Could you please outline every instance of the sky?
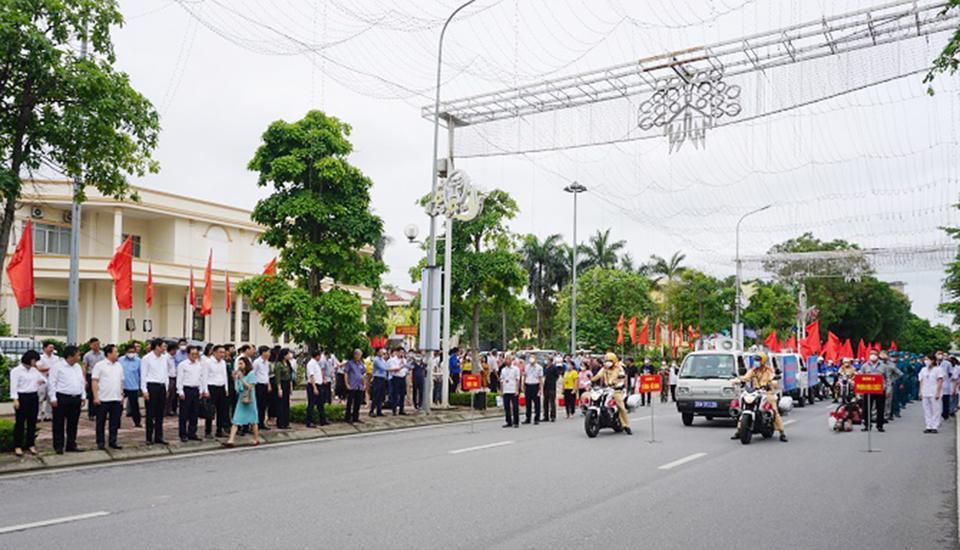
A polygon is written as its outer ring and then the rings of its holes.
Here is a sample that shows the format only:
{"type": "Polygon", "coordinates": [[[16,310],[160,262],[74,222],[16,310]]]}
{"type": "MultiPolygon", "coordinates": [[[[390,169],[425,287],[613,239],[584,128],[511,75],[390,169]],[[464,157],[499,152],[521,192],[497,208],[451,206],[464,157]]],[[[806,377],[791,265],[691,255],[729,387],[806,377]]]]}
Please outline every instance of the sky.
{"type": "MultiPolygon", "coordinates": [[[[960,117],[954,80],[942,78],[932,99],[916,75],[791,110],[793,104],[841,92],[907,71],[914,64],[935,54],[936,44],[921,39],[840,57],[724,79],[742,88],[743,115],[784,111],[709,132],[703,150],[688,145],[671,154],[664,138],[639,134],[634,114],[640,98],[552,115],[467,128],[455,137],[457,164],[483,189],[502,188],[516,198],[521,212],[509,225],[514,232],[571,237],[572,203],[562,187],[577,179],[590,190],[580,198],[578,229],[581,239],[609,227],[638,264],[653,254],[668,257],[678,249],[687,255],[686,264],[719,276],[734,274],[734,225],[740,214],[766,203],[774,207],[743,224],[741,253],[756,257],[773,245],[808,230],[825,239],[846,238],[868,247],[930,245],[948,242],[938,226],[960,224],[954,208],[960,188],[955,159],[960,117]],[[610,145],[563,149],[626,135],[631,139],[610,145]],[[557,149],[538,153],[526,151],[546,144],[557,149]]],[[[428,217],[413,202],[428,191],[433,125],[421,116],[420,107],[432,103],[436,40],[444,17],[457,5],[451,0],[344,1],[268,0],[120,0],[127,23],[114,34],[118,66],[160,110],[162,133],[156,156],[162,170],[132,183],[250,209],[266,193],[246,167],[266,127],[275,120],[296,120],[316,107],[353,125],[351,161],[373,180],[372,205],[393,240],[384,257],[390,269],[384,280],[401,288],[416,288],[407,274],[422,252],[403,237],[403,227],[415,223],[425,237],[428,217]]],[[[596,69],[696,45],[724,41],[876,5],[877,0],[678,0],[674,1],[478,0],[455,20],[447,33],[442,97],[453,99],[596,69]]],[[[939,266],[905,257],[880,267],[881,279],[904,281],[915,313],[940,323],[947,320],[936,313],[943,273],[939,266]]]]}

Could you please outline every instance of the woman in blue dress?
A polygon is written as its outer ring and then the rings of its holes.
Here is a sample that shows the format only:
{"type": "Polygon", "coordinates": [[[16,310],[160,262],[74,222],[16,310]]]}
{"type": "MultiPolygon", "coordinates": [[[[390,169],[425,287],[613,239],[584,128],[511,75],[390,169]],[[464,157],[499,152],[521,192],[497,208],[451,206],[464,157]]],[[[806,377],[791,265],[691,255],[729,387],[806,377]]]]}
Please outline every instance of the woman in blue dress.
{"type": "Polygon", "coordinates": [[[233,448],[235,439],[239,426],[251,426],[253,434],[253,445],[260,445],[258,423],[259,421],[255,391],[256,378],[252,371],[252,365],[248,358],[240,357],[240,368],[236,374],[234,382],[238,396],[237,402],[233,416],[229,439],[222,445],[233,448]]]}

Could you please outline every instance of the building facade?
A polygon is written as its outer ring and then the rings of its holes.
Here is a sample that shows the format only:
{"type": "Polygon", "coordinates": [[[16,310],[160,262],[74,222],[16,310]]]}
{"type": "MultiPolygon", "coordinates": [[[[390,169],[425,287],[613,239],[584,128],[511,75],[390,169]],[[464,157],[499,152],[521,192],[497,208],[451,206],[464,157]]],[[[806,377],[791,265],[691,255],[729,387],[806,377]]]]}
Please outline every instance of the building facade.
{"type": "MultiPolygon", "coordinates": [[[[80,284],[78,318],[78,338],[81,342],[95,336],[109,342],[156,337],[185,337],[203,341],[264,343],[284,340],[282,334],[274,338],[236,291],[236,284],[244,279],[261,274],[265,266],[276,256],[276,251],[256,241],[262,229],[249,218],[251,211],[135,186],[139,201],[119,201],[102,195],[94,188],[87,188],[87,200],[82,204],[79,254],[80,284]],[[114,298],[113,282],[106,268],[114,252],[130,234],[133,238],[134,309],[120,311],[114,298]],[[204,272],[210,251],[213,256],[213,313],[205,318],[198,313],[204,287],[204,272]],[[145,299],[149,266],[152,270],[154,290],[152,307],[148,308],[145,299]],[[193,274],[197,309],[189,307],[191,270],[193,274]],[[225,281],[228,274],[233,292],[228,314],[225,281]]],[[[66,181],[25,180],[8,253],[9,259],[28,219],[33,221],[34,263],[36,304],[19,311],[8,283],[3,285],[1,296],[4,318],[16,336],[66,339],[72,184],[66,181]]],[[[354,288],[366,307],[370,302],[370,289],[354,288]]]]}

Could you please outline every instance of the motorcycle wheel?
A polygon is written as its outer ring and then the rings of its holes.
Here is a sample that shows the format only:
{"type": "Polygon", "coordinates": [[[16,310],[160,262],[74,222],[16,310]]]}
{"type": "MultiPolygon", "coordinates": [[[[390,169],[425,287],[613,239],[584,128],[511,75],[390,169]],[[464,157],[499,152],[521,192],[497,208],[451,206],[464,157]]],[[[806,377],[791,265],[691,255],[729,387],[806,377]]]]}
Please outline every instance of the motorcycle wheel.
{"type": "Polygon", "coordinates": [[[694,417],[693,413],[682,413],[682,421],[684,426],[689,426],[693,425],[694,417]]]}
{"type": "Polygon", "coordinates": [[[600,428],[600,424],[599,417],[596,411],[592,410],[588,410],[586,413],[584,422],[585,432],[589,438],[594,438],[599,434],[600,428]]]}
{"type": "Polygon", "coordinates": [[[613,429],[615,433],[621,433],[623,430],[623,428],[618,424],[613,426],[613,429]]]}
{"type": "Polygon", "coordinates": [[[771,429],[764,429],[761,433],[763,439],[770,439],[773,435],[775,430],[771,429]]]}
{"type": "Polygon", "coordinates": [[[750,428],[745,426],[741,426],[740,435],[740,440],[743,445],[751,444],[753,434],[750,428]]]}
{"type": "Polygon", "coordinates": [[[799,394],[799,398],[797,401],[799,409],[800,408],[804,408],[806,399],[802,394],[799,394]]]}

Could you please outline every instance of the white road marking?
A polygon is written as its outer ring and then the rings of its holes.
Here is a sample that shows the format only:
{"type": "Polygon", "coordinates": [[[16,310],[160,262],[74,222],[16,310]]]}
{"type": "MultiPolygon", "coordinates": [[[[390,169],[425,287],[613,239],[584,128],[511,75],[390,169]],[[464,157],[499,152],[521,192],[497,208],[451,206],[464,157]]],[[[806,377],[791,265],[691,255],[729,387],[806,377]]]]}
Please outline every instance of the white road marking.
{"type": "Polygon", "coordinates": [[[458,454],[475,451],[498,447],[509,445],[514,443],[514,441],[503,441],[499,442],[483,445],[448,451],[448,454],[458,454]]]}
{"type": "Polygon", "coordinates": [[[784,426],[786,426],[796,422],[796,419],[791,419],[784,422],[783,423],[784,426]]]}
{"type": "Polygon", "coordinates": [[[23,524],[0,528],[0,535],[19,531],[77,521],[109,515],[108,511],[100,511],[96,512],[58,518],[23,524]]]}
{"type": "Polygon", "coordinates": [[[673,468],[703,457],[707,455],[707,453],[700,452],[702,453],[695,453],[691,455],[660,466],[658,469],[663,470],[668,470],[673,468]]]}

